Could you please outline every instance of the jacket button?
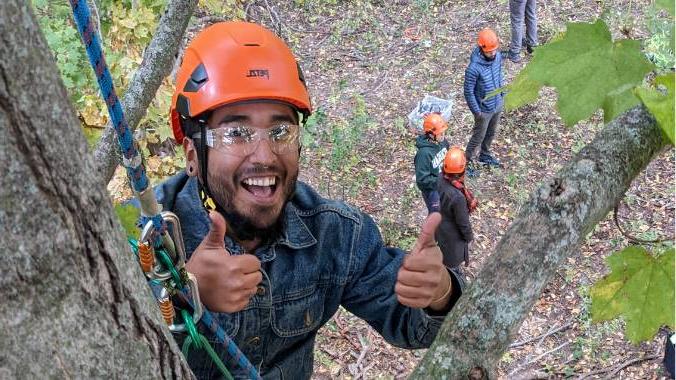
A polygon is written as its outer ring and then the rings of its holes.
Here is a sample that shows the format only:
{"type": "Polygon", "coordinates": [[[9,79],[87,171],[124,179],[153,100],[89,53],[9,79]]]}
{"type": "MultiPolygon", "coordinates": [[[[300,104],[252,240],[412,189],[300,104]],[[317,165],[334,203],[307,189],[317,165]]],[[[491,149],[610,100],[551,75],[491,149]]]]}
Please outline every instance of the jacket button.
{"type": "Polygon", "coordinates": [[[259,345],[261,340],[260,337],[256,336],[252,337],[247,340],[247,344],[254,346],[255,346],[259,345]]]}
{"type": "Polygon", "coordinates": [[[266,291],[265,287],[263,286],[258,286],[256,292],[256,293],[258,296],[262,296],[265,295],[266,291]]]}

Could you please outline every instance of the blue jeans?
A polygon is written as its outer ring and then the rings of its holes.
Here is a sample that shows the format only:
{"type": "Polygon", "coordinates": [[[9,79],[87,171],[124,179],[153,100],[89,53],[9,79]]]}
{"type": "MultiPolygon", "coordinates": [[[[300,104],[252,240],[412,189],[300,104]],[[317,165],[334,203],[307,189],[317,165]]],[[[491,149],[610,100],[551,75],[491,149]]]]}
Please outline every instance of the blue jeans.
{"type": "Polygon", "coordinates": [[[423,191],[422,193],[424,202],[428,210],[428,214],[435,212],[439,212],[440,208],[440,196],[437,190],[432,191],[423,191]]]}

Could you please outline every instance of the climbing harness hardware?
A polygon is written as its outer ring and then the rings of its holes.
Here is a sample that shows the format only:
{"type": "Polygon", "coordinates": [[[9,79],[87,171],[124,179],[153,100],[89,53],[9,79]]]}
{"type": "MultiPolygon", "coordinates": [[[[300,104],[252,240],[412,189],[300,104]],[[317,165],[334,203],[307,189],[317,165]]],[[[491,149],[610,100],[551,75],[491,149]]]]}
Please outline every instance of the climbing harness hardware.
{"type": "Polygon", "coordinates": [[[188,335],[183,346],[184,356],[190,346],[205,350],[227,380],[233,378],[206,338],[197,330],[196,323],[201,322],[237,364],[253,379],[260,379],[258,372],[229,337],[225,333],[208,311],[202,309],[196,279],[184,269],[186,257],[179,220],[176,215],[170,212],[161,212],[145,172],[143,159],[125,119],[120,101],[116,94],[111,77],[102,52],[98,35],[92,22],[90,11],[86,0],[70,0],[76,25],[86,49],[90,63],[96,74],[100,90],[108,109],[122,153],[122,160],[133,190],[140,203],[142,232],[139,240],[129,239],[132,250],[137,256],[141,267],[155,296],[163,318],[172,332],[186,331],[188,335]],[[176,323],[177,318],[172,298],[191,309],[180,308],[180,323],[176,323]],[[167,230],[170,225],[173,238],[167,230]]]}

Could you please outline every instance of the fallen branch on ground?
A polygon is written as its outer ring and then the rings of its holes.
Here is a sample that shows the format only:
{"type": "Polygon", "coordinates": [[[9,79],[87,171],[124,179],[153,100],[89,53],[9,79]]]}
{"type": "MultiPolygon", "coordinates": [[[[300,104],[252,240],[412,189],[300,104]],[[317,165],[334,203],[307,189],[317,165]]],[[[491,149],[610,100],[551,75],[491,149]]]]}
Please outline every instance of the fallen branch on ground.
{"type": "Polygon", "coordinates": [[[572,321],[569,321],[569,322],[559,327],[552,330],[551,328],[548,332],[547,332],[531,338],[522,341],[516,342],[510,345],[509,348],[514,348],[522,346],[532,342],[541,338],[545,338],[561,331],[567,329],[571,326],[572,326],[572,321]]]}
{"type": "Polygon", "coordinates": [[[651,355],[638,358],[633,358],[615,366],[611,366],[584,374],[576,378],[576,380],[582,380],[592,377],[590,376],[598,375],[610,372],[610,374],[604,378],[607,379],[614,379],[616,374],[623,369],[630,366],[642,361],[658,359],[661,356],[657,355],[651,355]]]}

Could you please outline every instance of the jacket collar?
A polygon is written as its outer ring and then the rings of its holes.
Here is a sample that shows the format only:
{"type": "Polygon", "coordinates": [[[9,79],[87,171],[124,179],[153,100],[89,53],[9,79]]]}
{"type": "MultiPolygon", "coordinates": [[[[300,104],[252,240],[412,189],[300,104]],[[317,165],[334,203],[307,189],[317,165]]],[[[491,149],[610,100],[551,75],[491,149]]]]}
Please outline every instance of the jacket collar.
{"type": "Polygon", "coordinates": [[[285,211],[285,227],[281,238],[276,242],[279,244],[285,245],[293,249],[300,249],[309,247],[317,243],[316,239],[312,234],[307,226],[299,216],[297,207],[293,203],[293,199],[287,203],[285,211]]]}

